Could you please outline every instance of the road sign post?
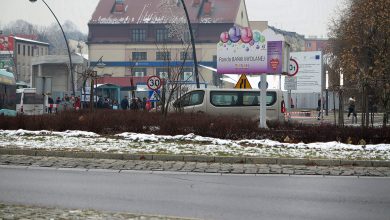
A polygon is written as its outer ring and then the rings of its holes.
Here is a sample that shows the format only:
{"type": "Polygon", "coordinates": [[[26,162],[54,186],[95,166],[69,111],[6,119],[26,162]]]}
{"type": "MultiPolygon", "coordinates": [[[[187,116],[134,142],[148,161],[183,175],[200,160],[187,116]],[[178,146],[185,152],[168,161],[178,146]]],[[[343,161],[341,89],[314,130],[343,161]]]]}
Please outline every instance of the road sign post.
{"type": "Polygon", "coordinates": [[[266,103],[267,81],[267,76],[266,74],[262,74],[261,76],[260,87],[261,92],[260,93],[260,109],[259,120],[260,118],[259,128],[268,128],[266,122],[266,103]]]}

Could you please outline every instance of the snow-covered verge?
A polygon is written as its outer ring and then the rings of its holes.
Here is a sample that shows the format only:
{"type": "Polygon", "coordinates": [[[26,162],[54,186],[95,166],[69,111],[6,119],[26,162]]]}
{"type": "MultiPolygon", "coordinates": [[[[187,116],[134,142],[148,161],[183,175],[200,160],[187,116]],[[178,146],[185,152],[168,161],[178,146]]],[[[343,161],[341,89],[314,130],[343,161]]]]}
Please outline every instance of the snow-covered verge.
{"type": "Polygon", "coordinates": [[[165,135],[144,134],[136,133],[123,133],[108,137],[102,136],[91,132],[75,131],[56,132],[52,131],[0,130],[0,148],[7,148],[35,149],[58,150],[67,150],[122,153],[165,154],[197,155],[224,156],[240,156],[273,157],[312,158],[333,159],[390,160],[390,144],[364,145],[353,145],[336,142],[318,143],[301,143],[295,144],[283,143],[266,139],[262,140],[249,139],[247,140],[228,140],[198,136],[193,134],[171,136],[165,135]]]}

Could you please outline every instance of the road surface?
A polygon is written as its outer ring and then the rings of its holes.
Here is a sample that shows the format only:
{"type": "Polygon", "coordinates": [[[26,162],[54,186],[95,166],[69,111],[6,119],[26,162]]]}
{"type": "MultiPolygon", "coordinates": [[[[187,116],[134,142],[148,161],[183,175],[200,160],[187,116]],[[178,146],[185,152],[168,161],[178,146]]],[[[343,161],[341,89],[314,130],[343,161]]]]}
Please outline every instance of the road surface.
{"type": "Polygon", "coordinates": [[[101,210],[188,217],[204,219],[350,219],[389,219],[390,213],[390,178],[326,177],[321,176],[253,175],[188,174],[184,173],[163,172],[151,174],[147,172],[102,170],[35,168],[11,168],[1,167],[0,172],[0,202],[11,204],[37,205],[47,207],[76,208],[85,208],[101,210]]]}

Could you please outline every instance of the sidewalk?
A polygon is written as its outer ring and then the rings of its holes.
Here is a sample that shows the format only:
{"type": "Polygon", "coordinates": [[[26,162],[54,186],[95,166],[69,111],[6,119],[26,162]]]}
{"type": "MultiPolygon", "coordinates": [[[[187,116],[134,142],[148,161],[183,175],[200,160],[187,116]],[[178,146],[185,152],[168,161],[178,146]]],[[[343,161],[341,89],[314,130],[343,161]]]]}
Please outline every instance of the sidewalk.
{"type": "MultiPolygon", "coordinates": [[[[208,162],[193,161],[186,161],[174,160],[175,158],[168,155],[165,157],[160,155],[153,160],[153,155],[141,155],[140,158],[136,157],[132,159],[107,159],[85,158],[81,157],[77,158],[45,156],[7,155],[0,155],[0,167],[7,168],[38,169],[37,168],[64,170],[62,169],[75,169],[86,172],[96,170],[109,170],[112,172],[124,173],[129,172],[145,171],[151,174],[156,174],[168,172],[172,173],[176,172],[189,174],[194,173],[200,174],[205,173],[210,173],[220,175],[243,174],[248,175],[272,175],[276,174],[289,175],[302,175],[359,176],[390,177],[390,167],[388,162],[377,163],[373,161],[365,161],[358,164],[356,161],[339,161],[335,164],[331,164],[329,160],[321,164],[316,159],[315,161],[294,159],[289,161],[285,160],[284,164],[276,163],[283,161],[272,158],[260,158],[248,161],[258,163],[242,163],[243,161],[235,161],[231,158],[219,158],[217,163],[214,158],[214,163],[210,157],[208,162]],[[378,166],[369,166],[374,164],[378,166]]],[[[205,161],[206,157],[201,158],[205,161]]]]}
{"type": "Polygon", "coordinates": [[[32,206],[27,206],[4,204],[0,203],[0,219],[40,219],[45,220],[60,219],[89,219],[102,220],[106,219],[117,220],[178,220],[191,220],[187,218],[156,216],[138,214],[126,213],[103,212],[101,211],[91,210],[69,209],[51,208],[32,206]]]}
{"type": "Polygon", "coordinates": [[[390,161],[378,160],[354,160],[332,159],[310,159],[288,158],[274,158],[252,157],[226,156],[209,156],[187,155],[175,155],[153,154],[137,154],[115,153],[90,152],[72,151],[39,150],[29,149],[22,149],[0,148],[0,155],[20,155],[31,156],[52,157],[75,158],[98,159],[125,160],[124,161],[136,160],[151,161],[166,161],[189,162],[218,163],[243,164],[258,164],[281,165],[293,165],[316,166],[349,166],[372,167],[390,167],[390,161]]]}

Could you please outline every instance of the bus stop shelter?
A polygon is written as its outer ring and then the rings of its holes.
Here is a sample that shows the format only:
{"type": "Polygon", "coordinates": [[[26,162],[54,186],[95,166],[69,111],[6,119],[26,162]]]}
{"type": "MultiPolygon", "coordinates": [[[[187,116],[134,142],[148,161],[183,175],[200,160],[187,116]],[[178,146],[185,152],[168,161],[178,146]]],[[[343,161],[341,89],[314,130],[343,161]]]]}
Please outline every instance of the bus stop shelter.
{"type": "Polygon", "coordinates": [[[109,98],[111,100],[115,100],[118,102],[120,102],[120,91],[121,87],[117,85],[113,84],[97,84],[95,88],[95,94],[99,97],[105,98],[109,98]]]}

